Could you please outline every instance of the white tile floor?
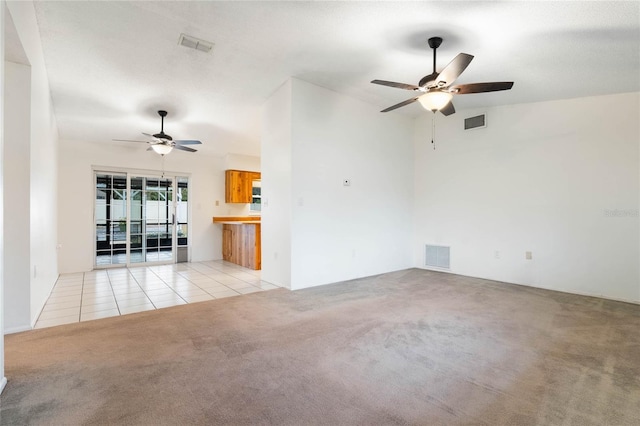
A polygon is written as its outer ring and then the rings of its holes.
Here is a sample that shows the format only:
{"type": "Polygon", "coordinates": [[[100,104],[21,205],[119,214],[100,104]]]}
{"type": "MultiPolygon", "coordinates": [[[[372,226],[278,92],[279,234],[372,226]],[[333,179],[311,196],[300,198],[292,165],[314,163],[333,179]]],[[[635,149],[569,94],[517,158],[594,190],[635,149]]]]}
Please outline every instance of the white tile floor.
{"type": "Polygon", "coordinates": [[[261,280],[259,271],[250,270],[224,261],[204,262],[97,270],[91,272],[60,275],[36,323],[34,328],[42,328],[127,314],[149,310],[234,296],[278,288],[261,280]]]}

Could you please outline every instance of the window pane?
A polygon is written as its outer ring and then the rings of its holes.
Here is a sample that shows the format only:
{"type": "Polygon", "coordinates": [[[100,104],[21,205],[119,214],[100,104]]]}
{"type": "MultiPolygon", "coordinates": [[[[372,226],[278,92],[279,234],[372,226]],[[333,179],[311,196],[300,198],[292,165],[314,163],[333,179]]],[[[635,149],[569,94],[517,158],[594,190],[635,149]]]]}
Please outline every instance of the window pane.
{"type": "Polygon", "coordinates": [[[108,175],[98,174],[100,175],[96,175],[96,188],[106,188],[110,183],[110,176],[108,175]]]}
{"type": "Polygon", "coordinates": [[[96,224],[96,241],[106,241],[106,224],[96,224]]]}
{"type": "Polygon", "coordinates": [[[131,250],[130,257],[131,264],[132,263],[140,263],[145,261],[143,254],[143,252],[140,248],[135,250],[131,250]]]}
{"type": "Polygon", "coordinates": [[[130,246],[132,249],[136,248],[140,248],[142,247],[143,237],[140,235],[134,235],[130,237],[130,246]]]}
{"type": "Polygon", "coordinates": [[[146,252],[146,261],[149,262],[158,261],[159,257],[159,253],[157,249],[157,248],[153,249],[147,249],[146,252]]]}
{"type": "Polygon", "coordinates": [[[142,221],[138,220],[131,220],[130,223],[130,234],[141,234],[142,232],[142,221]]]}
{"type": "Polygon", "coordinates": [[[130,185],[132,190],[142,190],[143,188],[143,182],[144,178],[140,177],[133,177],[132,176],[130,185]]]}
{"type": "Polygon", "coordinates": [[[177,239],[178,237],[177,244],[180,246],[184,246],[188,245],[188,225],[186,224],[178,224],[177,227],[177,239]]]}

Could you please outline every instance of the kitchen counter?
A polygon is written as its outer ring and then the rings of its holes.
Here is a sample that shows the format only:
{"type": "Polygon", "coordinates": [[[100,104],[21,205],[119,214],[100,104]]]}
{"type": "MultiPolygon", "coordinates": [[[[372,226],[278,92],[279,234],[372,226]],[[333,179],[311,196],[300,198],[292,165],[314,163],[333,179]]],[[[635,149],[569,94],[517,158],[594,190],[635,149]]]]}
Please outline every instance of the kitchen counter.
{"type": "Polygon", "coordinates": [[[225,217],[212,217],[213,223],[229,223],[248,222],[246,223],[255,222],[260,222],[261,218],[260,216],[229,216],[225,217]]]}
{"type": "Polygon", "coordinates": [[[215,223],[232,225],[251,224],[261,224],[261,221],[252,220],[248,221],[242,221],[238,220],[236,221],[217,221],[213,223],[215,223]]]}
{"type": "Polygon", "coordinates": [[[260,217],[214,217],[213,222],[217,224],[221,224],[223,228],[222,249],[223,260],[256,270],[261,270],[261,224],[260,217]]]}

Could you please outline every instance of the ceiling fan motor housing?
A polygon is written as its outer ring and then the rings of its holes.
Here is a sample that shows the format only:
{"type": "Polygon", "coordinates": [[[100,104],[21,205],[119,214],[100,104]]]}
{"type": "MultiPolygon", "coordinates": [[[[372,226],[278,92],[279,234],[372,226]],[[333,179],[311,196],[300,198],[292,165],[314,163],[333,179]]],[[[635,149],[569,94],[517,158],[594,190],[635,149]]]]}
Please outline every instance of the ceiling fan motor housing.
{"type": "Polygon", "coordinates": [[[165,139],[171,141],[172,139],[172,137],[166,134],[162,131],[161,132],[153,135],[156,138],[161,139],[165,139]]]}

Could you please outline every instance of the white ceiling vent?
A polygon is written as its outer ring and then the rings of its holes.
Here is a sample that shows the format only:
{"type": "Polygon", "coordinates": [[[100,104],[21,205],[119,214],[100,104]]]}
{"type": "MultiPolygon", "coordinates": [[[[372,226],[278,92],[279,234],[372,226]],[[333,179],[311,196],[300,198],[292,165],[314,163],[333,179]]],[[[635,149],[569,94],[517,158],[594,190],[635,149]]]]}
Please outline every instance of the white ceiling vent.
{"type": "Polygon", "coordinates": [[[205,53],[209,53],[212,49],[214,44],[210,42],[206,41],[187,35],[181,33],[179,40],[179,45],[201,51],[205,53]]]}
{"type": "Polygon", "coordinates": [[[466,118],[465,117],[464,124],[464,129],[467,130],[482,128],[486,128],[487,126],[486,114],[482,114],[477,116],[466,118]]]}
{"type": "Polygon", "coordinates": [[[425,266],[432,267],[447,269],[450,269],[450,247],[446,246],[425,245],[425,266]]]}

